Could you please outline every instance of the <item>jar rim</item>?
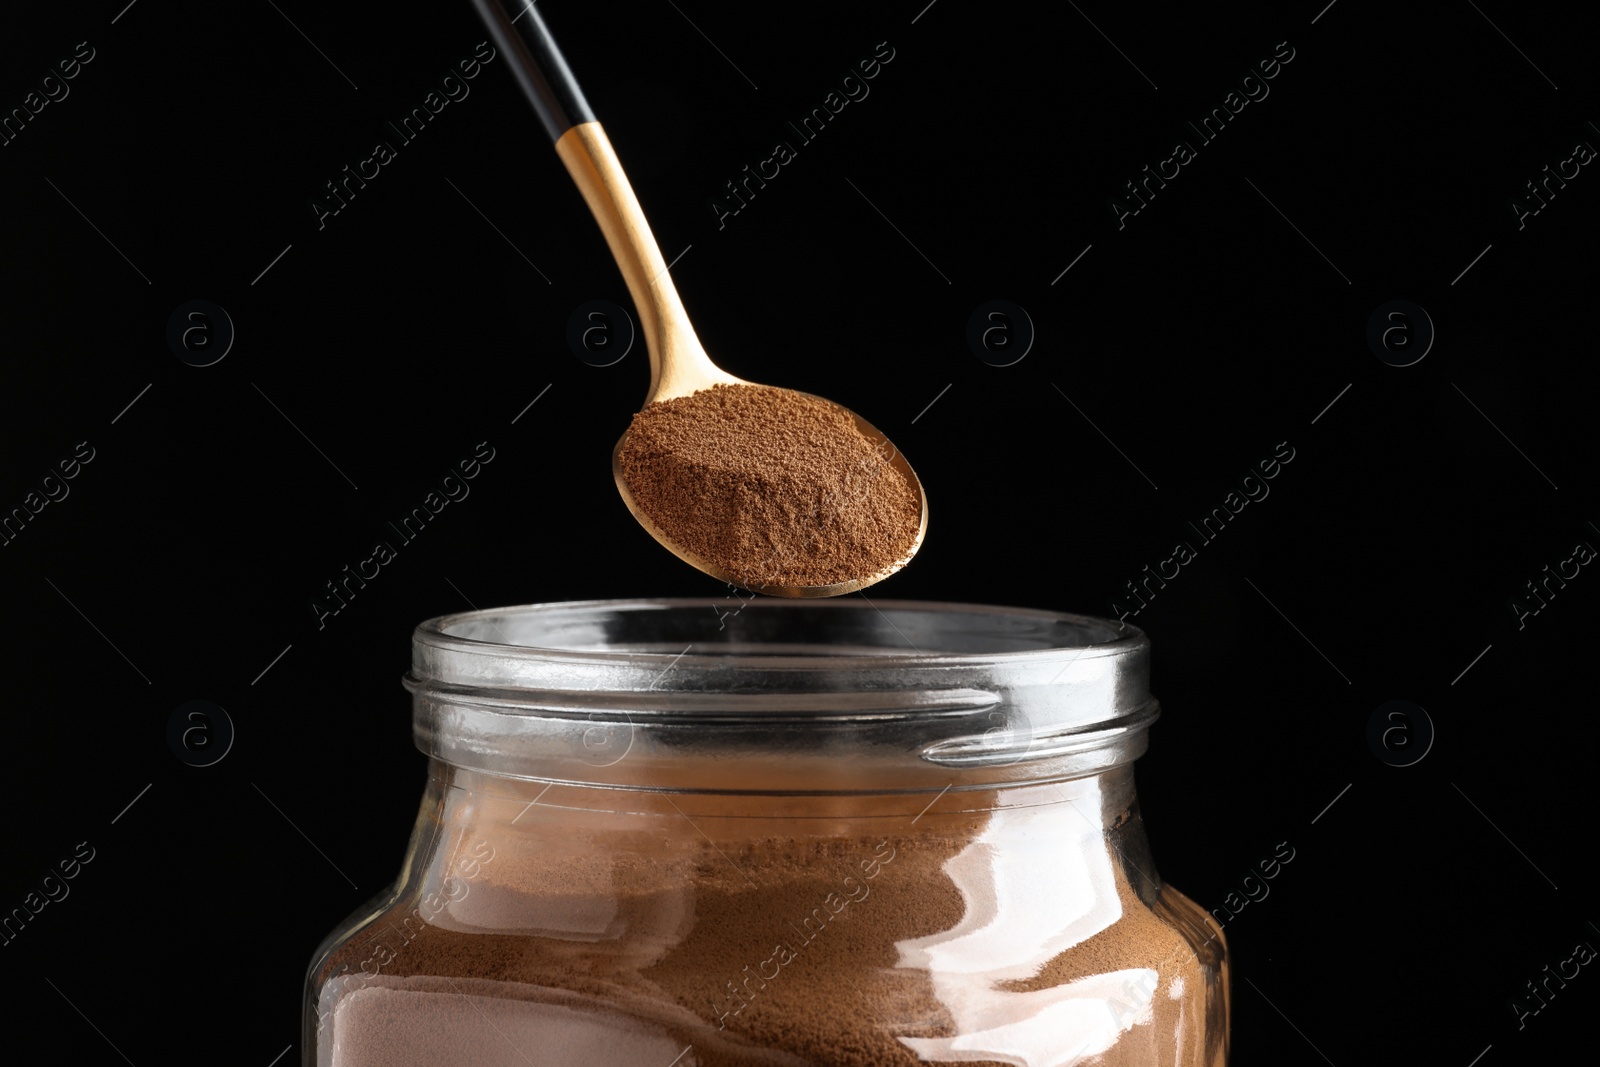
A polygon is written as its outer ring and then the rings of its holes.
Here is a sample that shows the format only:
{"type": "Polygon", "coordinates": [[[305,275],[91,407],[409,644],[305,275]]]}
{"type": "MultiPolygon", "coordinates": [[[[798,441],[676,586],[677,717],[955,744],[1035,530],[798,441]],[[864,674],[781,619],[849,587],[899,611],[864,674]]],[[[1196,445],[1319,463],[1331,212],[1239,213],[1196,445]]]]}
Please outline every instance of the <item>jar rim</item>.
{"type": "MultiPolygon", "coordinates": [[[[555,655],[594,662],[655,656],[662,660],[711,660],[725,658],[727,652],[679,653],[592,648],[558,644],[526,644],[512,640],[488,641],[459,632],[467,628],[498,628],[497,619],[535,618],[586,611],[657,611],[682,608],[709,609],[721,619],[721,612],[789,610],[859,611],[861,602],[844,598],[804,600],[763,597],[727,609],[727,599],[688,598],[595,599],[530,604],[454,613],[425,620],[416,627],[413,640],[438,648],[477,649],[487,646],[534,655],[555,655]]],[[[945,650],[929,654],[912,645],[905,651],[887,649],[872,652],[872,661],[879,666],[901,661],[905,665],[998,662],[1070,651],[1086,655],[1119,654],[1149,640],[1139,628],[1099,617],[1037,609],[943,601],[896,600],[866,601],[867,608],[883,616],[886,610],[979,615],[1025,619],[1071,627],[1103,637],[1099,641],[976,652],[945,650]]],[[[821,658],[844,660],[851,658],[843,653],[832,657],[771,655],[763,656],[740,653],[739,663],[754,666],[785,666],[795,669],[817,669],[821,658]]]]}
{"type": "Polygon", "coordinates": [[[838,760],[909,789],[958,771],[971,784],[1087,774],[1137,757],[1159,709],[1148,691],[1149,640],[1139,628],[1098,617],[985,604],[856,598],[798,600],[730,597],[562,601],[459,613],[425,620],[414,632],[412,668],[404,680],[413,697],[417,747],[451,764],[522,778],[645,789],[693,788],[714,767],[720,781],[772,786],[774,765],[781,762],[783,792],[839,786],[838,760]]]}

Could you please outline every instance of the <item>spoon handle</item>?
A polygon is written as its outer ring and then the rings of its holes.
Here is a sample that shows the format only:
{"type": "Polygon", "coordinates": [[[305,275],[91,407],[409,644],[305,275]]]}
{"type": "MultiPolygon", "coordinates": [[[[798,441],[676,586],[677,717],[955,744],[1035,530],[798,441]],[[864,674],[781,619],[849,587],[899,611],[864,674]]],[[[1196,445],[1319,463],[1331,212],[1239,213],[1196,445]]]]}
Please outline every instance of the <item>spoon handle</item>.
{"type": "Polygon", "coordinates": [[[540,117],[560,157],[600,227],[623,276],[639,317],[650,356],[651,383],[647,401],[737,379],[718,370],[710,361],[696,337],[642,209],[606,135],[536,7],[526,0],[473,0],[497,47],[507,55],[519,84],[540,117]]]}
{"type": "Polygon", "coordinates": [[[575,125],[596,121],[593,111],[537,9],[530,1],[474,0],[475,6],[494,38],[496,47],[511,58],[511,69],[524,94],[533,106],[552,141],[556,142],[575,125]],[[515,13],[507,13],[508,5],[515,13]]]}

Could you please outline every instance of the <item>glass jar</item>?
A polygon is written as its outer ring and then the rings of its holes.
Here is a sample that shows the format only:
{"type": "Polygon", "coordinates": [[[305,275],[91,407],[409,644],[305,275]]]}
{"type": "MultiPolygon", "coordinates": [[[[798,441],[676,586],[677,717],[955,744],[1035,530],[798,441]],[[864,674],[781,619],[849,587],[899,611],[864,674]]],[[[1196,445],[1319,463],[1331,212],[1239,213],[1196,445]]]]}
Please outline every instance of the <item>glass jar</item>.
{"type": "Polygon", "coordinates": [[[410,674],[416,743],[431,759],[419,817],[395,887],[333,931],[313,957],[305,994],[304,1062],[320,1067],[854,1065],[945,1063],[1009,1065],[1223,1065],[1227,1060],[1229,992],[1223,933],[1207,913],[1158,879],[1141,823],[1131,768],[1159,711],[1148,691],[1149,642],[1139,630],[1094,618],[1029,610],[938,603],[727,599],[564,603],[481,611],[426,621],[415,632],[410,674]]]}

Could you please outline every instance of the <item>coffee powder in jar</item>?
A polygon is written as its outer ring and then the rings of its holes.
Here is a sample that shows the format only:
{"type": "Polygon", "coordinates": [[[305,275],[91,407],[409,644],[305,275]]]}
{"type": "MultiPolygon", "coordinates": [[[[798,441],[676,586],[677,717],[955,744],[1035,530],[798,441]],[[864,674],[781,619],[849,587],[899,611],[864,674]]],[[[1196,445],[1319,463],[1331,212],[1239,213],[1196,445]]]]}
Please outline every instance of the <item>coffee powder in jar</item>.
{"type": "Polygon", "coordinates": [[[604,854],[563,841],[586,821],[564,805],[585,800],[570,788],[553,788],[535,805],[478,791],[493,784],[456,777],[476,811],[440,844],[444,854],[492,856],[475,879],[460,878],[459,902],[410,941],[382,922],[328,962],[354,971],[385,940],[396,946],[375,978],[354,977],[327,1033],[331,1067],[509,1067],[526,1062],[573,1067],[677,1060],[674,1067],[742,1067],[753,1064],[865,1067],[943,1063],[1060,1067],[1092,1058],[1101,1067],[1207,1067],[1206,985],[1217,982],[1203,912],[1152,883],[1105,842],[1105,828],[1117,840],[1135,815],[1124,809],[1119,826],[1102,828],[1100,784],[1084,783],[1036,795],[1026,807],[920,817],[907,805],[856,803],[847,823],[884,822],[883,832],[855,835],[747,836],[698,811],[693,820],[709,837],[672,827],[664,844],[614,841],[604,854]],[[1049,835],[1057,854],[995,879],[995,855],[1043,832],[1049,835]],[[1024,898],[1063,873],[1054,903],[1024,898]]]}

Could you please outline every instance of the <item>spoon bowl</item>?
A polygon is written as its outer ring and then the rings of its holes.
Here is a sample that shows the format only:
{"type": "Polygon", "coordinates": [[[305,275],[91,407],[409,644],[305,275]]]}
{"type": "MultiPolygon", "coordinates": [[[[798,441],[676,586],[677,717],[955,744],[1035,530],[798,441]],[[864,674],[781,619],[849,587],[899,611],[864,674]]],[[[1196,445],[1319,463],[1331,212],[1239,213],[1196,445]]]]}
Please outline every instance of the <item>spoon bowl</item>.
{"type": "Polygon", "coordinates": [[[887,462],[904,480],[916,497],[920,511],[919,527],[909,549],[900,560],[873,573],[841,582],[822,585],[789,585],[762,581],[750,575],[736,575],[689,551],[666,534],[637,502],[622,469],[620,457],[627,434],[620,438],[612,453],[613,474],[619,494],[631,514],[648,533],[682,561],[699,570],[730,585],[769,595],[796,598],[832,597],[859,591],[887,578],[903,567],[921,546],[927,527],[928,513],[925,495],[920,481],[909,463],[881,432],[858,414],[823,398],[791,390],[786,391],[828,403],[849,415],[857,430],[869,441],[880,442],[879,448],[888,448],[887,462]]]}

